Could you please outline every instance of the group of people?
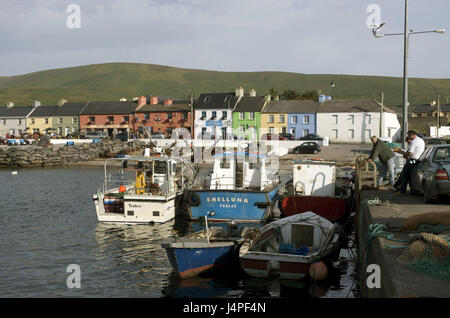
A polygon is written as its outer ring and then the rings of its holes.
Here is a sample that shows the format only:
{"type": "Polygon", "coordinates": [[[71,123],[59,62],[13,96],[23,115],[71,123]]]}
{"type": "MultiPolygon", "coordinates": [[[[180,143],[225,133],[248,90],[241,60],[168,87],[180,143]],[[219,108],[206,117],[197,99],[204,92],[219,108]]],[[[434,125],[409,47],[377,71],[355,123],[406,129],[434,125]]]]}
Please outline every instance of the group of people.
{"type": "Polygon", "coordinates": [[[410,181],[412,171],[419,159],[425,149],[425,143],[423,139],[419,137],[416,131],[411,130],[407,132],[406,142],[409,144],[407,151],[403,151],[399,148],[390,149],[387,144],[375,136],[370,137],[373,145],[372,153],[367,160],[369,163],[378,158],[380,162],[380,171],[377,182],[380,187],[385,186],[384,179],[389,176],[389,183],[393,191],[402,193],[406,193],[408,185],[410,181]],[[401,154],[406,160],[405,164],[399,178],[395,181],[395,164],[394,160],[395,154],[394,152],[401,154]]]}

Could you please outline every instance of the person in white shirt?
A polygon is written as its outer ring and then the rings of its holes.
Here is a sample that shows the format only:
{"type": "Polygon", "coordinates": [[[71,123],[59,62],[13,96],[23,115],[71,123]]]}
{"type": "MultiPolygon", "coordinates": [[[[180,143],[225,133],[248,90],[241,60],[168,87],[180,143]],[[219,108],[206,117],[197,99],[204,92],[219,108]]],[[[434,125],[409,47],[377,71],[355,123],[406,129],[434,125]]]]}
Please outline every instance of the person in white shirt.
{"type": "Polygon", "coordinates": [[[425,143],[423,139],[418,136],[416,131],[411,130],[407,132],[410,143],[407,152],[403,152],[397,148],[396,152],[403,154],[404,158],[407,160],[403,168],[402,172],[400,176],[401,185],[399,191],[402,193],[406,193],[407,186],[410,181],[411,173],[417,162],[417,161],[422,154],[425,149],[425,143]]]}

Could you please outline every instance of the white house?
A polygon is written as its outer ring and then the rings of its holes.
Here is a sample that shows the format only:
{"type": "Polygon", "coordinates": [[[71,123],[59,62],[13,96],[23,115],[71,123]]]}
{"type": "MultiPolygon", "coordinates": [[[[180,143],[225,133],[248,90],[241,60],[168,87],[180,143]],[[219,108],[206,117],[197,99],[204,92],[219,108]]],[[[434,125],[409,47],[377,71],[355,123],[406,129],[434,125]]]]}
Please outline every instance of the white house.
{"type": "Polygon", "coordinates": [[[382,119],[380,124],[381,113],[381,104],[372,99],[348,100],[330,100],[323,100],[319,104],[317,111],[317,134],[324,137],[329,137],[330,141],[363,143],[370,142],[370,137],[374,135],[384,137],[396,142],[401,139],[400,124],[394,111],[384,106],[382,119]],[[381,136],[380,135],[380,126],[381,124],[381,136]]]}
{"type": "Polygon", "coordinates": [[[233,129],[232,122],[232,112],[240,98],[244,96],[244,89],[241,87],[237,89],[235,93],[213,93],[201,94],[194,104],[194,139],[217,139],[221,136],[225,138],[228,136],[232,136],[233,129]]]}
{"type": "Polygon", "coordinates": [[[33,110],[35,106],[14,106],[15,103],[9,102],[6,107],[0,107],[0,123],[6,127],[7,133],[11,135],[20,136],[21,134],[26,132],[27,126],[27,119],[30,114],[33,110]]]}

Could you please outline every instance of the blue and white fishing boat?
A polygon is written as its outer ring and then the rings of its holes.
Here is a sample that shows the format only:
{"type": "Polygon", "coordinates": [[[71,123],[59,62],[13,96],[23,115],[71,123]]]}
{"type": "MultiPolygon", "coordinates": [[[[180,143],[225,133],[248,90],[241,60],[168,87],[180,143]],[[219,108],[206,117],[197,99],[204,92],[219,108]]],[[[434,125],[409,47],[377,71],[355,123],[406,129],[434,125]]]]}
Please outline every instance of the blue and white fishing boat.
{"type": "Polygon", "coordinates": [[[185,191],[183,201],[187,206],[188,212],[191,220],[197,220],[206,213],[214,212],[210,218],[211,222],[225,222],[233,220],[239,222],[261,222],[267,220],[271,216],[275,202],[278,196],[279,179],[278,174],[278,166],[272,167],[271,157],[256,153],[221,153],[213,156],[214,162],[212,174],[208,177],[195,181],[193,186],[189,191],[185,191]]]}
{"type": "MultiPolygon", "coordinates": [[[[240,246],[245,240],[245,236],[255,237],[258,230],[247,227],[237,227],[236,224],[229,224],[226,228],[218,226],[208,227],[206,218],[205,216],[206,229],[194,233],[180,238],[176,238],[171,242],[163,242],[161,247],[165,248],[170,262],[175,272],[179,277],[184,278],[195,276],[203,272],[209,271],[226,264],[230,264],[233,259],[238,259],[238,253],[240,246]]],[[[214,213],[209,213],[210,217],[214,216],[214,213]]]]}

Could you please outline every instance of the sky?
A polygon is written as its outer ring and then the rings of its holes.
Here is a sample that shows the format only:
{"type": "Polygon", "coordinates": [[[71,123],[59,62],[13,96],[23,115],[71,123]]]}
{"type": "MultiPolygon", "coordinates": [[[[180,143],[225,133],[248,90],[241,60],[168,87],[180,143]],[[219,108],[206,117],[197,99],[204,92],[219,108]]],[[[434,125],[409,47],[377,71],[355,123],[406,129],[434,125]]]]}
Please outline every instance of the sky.
{"type": "MultiPolygon", "coordinates": [[[[127,62],[148,63],[188,68],[228,71],[282,71],[312,74],[339,74],[403,76],[403,36],[374,38],[367,24],[367,19],[375,12],[367,12],[368,5],[379,5],[381,22],[386,23],[381,30],[385,33],[403,32],[404,12],[404,0],[166,0],[0,0],[0,76],[9,76],[49,69],[110,62],[127,62]],[[71,3],[80,7],[80,28],[69,28],[66,21],[72,17],[73,11],[66,12],[71,3]]],[[[410,77],[450,78],[450,0],[409,0],[409,26],[415,31],[447,29],[444,35],[434,33],[411,36],[410,46],[409,73],[410,77]]]]}

